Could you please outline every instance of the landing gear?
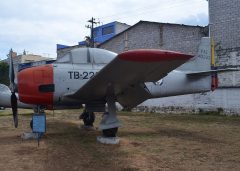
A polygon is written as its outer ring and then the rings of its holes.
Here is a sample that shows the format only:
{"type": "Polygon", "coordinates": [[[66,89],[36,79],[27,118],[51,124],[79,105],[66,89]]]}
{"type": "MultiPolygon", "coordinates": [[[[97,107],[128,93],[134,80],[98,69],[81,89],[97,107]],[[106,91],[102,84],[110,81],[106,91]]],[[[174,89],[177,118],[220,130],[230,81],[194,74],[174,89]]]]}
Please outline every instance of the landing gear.
{"type": "Polygon", "coordinates": [[[83,110],[85,111],[80,115],[79,119],[82,119],[84,123],[84,126],[91,127],[93,127],[93,124],[95,120],[95,114],[92,112],[88,112],[87,110],[83,110]]]}
{"type": "Polygon", "coordinates": [[[119,142],[119,138],[117,137],[116,136],[118,129],[121,125],[121,124],[117,118],[116,107],[115,103],[115,99],[111,97],[108,97],[107,100],[108,108],[108,112],[105,112],[103,116],[102,120],[99,126],[99,129],[102,130],[103,136],[97,138],[98,142],[106,144],[118,144],[119,142]]]}
{"type": "Polygon", "coordinates": [[[116,137],[116,134],[118,130],[118,127],[114,128],[106,129],[102,130],[104,138],[105,137],[116,137]]]}

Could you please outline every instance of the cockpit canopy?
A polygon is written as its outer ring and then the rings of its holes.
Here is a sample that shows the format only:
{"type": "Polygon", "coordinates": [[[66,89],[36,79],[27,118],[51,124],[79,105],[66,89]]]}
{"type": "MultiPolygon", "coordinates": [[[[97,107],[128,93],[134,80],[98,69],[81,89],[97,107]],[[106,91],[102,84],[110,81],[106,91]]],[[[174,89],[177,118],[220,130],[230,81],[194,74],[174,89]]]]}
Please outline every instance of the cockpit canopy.
{"type": "Polygon", "coordinates": [[[69,52],[62,57],[58,59],[57,59],[56,63],[65,63],[82,64],[107,64],[117,56],[117,54],[106,50],[105,49],[93,48],[76,48],[78,49],[74,49],[69,52]]]}

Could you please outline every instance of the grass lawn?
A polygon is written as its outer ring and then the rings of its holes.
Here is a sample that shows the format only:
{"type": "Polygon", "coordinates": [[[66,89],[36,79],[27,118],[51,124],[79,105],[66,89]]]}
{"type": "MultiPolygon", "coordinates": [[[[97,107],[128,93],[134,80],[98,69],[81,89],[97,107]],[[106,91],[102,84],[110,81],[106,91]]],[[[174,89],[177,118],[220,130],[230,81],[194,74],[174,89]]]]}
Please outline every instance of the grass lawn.
{"type": "Polygon", "coordinates": [[[82,110],[59,110],[54,112],[48,111],[47,118],[47,133],[41,141],[39,148],[35,140],[21,140],[20,136],[22,132],[30,131],[29,124],[31,117],[32,110],[20,110],[19,125],[18,129],[13,128],[12,118],[10,114],[11,110],[6,111],[0,111],[0,168],[3,170],[124,170],[128,171],[137,170],[240,170],[240,117],[232,117],[212,115],[195,115],[185,114],[179,115],[148,113],[119,112],[119,118],[123,125],[119,130],[118,135],[121,139],[119,145],[104,145],[96,142],[96,137],[102,134],[97,127],[101,119],[102,114],[96,114],[97,120],[95,124],[96,130],[87,131],[79,128],[82,122],[77,119],[82,110]]]}

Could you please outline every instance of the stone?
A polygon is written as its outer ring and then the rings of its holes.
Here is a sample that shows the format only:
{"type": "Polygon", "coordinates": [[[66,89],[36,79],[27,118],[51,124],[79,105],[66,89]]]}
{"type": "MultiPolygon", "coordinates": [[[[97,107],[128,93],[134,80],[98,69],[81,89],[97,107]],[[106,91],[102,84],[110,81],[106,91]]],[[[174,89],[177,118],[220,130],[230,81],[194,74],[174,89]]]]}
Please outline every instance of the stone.
{"type": "Polygon", "coordinates": [[[118,137],[108,137],[98,136],[97,138],[97,142],[104,144],[110,144],[114,145],[119,144],[120,140],[120,138],[118,137]]]}
{"type": "Polygon", "coordinates": [[[26,132],[22,134],[21,137],[22,139],[27,140],[32,139],[36,139],[34,140],[38,139],[38,133],[28,132],[26,132]]]}

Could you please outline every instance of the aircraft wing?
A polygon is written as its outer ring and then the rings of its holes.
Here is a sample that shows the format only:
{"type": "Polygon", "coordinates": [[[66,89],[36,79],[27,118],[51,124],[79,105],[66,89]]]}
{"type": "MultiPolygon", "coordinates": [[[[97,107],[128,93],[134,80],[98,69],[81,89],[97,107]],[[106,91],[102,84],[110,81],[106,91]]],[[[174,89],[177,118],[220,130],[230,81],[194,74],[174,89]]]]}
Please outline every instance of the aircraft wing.
{"type": "Polygon", "coordinates": [[[67,96],[69,97],[79,99],[86,101],[91,101],[105,99],[108,94],[113,95],[117,98],[121,96],[118,101],[130,100],[134,100],[136,101],[134,105],[141,103],[142,100],[138,100],[140,96],[142,97],[146,97],[149,95],[144,83],[147,82],[155,82],[166,76],[170,72],[184,63],[193,56],[176,52],[157,50],[133,50],[131,51],[124,52],[118,55],[108,64],[103,68],[91,79],[77,91],[74,93],[67,96]],[[132,99],[126,94],[130,94],[132,99]],[[124,93],[125,95],[126,98],[124,98],[124,93]]]}

